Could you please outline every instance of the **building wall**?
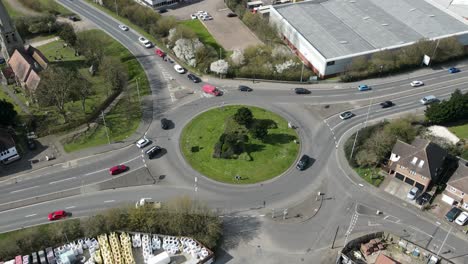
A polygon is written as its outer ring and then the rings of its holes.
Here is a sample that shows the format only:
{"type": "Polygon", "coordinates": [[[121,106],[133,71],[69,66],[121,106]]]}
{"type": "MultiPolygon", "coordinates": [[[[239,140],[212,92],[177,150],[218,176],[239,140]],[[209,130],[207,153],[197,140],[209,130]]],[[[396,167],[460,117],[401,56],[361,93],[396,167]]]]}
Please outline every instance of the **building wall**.
{"type": "MultiPolygon", "coordinates": [[[[460,198],[456,200],[460,203],[462,207],[465,202],[466,206],[468,206],[468,193],[466,193],[454,187],[449,184],[448,183],[446,189],[444,190],[452,194],[452,196],[453,196],[460,198]]],[[[466,209],[468,209],[467,207],[466,209]]]]}
{"type": "Polygon", "coordinates": [[[431,181],[431,179],[427,177],[425,177],[409,169],[399,165],[396,165],[395,172],[395,174],[398,173],[402,175],[406,178],[412,179],[415,183],[413,185],[413,186],[417,185],[415,184],[417,182],[425,186],[423,190],[421,191],[425,191],[429,185],[431,181]]]}

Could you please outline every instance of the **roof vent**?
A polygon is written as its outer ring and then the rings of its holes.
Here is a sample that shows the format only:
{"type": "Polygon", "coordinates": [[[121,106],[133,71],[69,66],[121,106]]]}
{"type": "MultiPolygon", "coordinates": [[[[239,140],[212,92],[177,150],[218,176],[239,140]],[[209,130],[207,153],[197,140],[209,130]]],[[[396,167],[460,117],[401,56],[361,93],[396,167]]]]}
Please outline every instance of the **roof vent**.
{"type": "Polygon", "coordinates": [[[408,11],[412,12],[416,10],[416,9],[417,8],[413,8],[408,11]]]}
{"type": "Polygon", "coordinates": [[[421,168],[422,168],[425,162],[423,161],[425,160],[420,160],[418,167],[421,168]]]}
{"type": "Polygon", "coordinates": [[[384,23],[380,25],[384,26],[388,26],[390,24],[386,23],[384,23]]]}
{"type": "Polygon", "coordinates": [[[363,17],[363,20],[367,20],[371,17],[365,16],[367,17],[363,17]]]}
{"type": "Polygon", "coordinates": [[[429,15],[429,17],[435,17],[435,15],[429,15]]]}
{"type": "Polygon", "coordinates": [[[412,159],[411,164],[415,165],[418,159],[417,157],[413,157],[413,161],[412,159]]]}
{"type": "Polygon", "coordinates": [[[349,42],[347,41],[340,41],[340,44],[347,44],[349,42]]]}

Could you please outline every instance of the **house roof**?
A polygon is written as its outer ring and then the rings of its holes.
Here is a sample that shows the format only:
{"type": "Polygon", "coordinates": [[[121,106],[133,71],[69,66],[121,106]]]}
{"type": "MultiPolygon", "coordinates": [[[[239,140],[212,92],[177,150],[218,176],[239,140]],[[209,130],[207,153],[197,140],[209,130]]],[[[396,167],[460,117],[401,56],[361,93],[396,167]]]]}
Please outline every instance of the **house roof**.
{"type": "Polygon", "coordinates": [[[15,146],[15,143],[11,135],[6,130],[2,129],[0,129],[0,151],[6,150],[10,148],[15,146]]]}
{"type": "Polygon", "coordinates": [[[301,2],[274,6],[271,8],[277,11],[290,25],[319,51],[325,59],[329,59],[361,53],[365,53],[373,51],[411,43],[423,39],[430,39],[467,32],[468,28],[466,24],[446,10],[423,0],[394,0],[390,1],[372,0],[345,1],[340,0],[313,0],[301,2]]]}
{"type": "Polygon", "coordinates": [[[427,140],[423,139],[417,138],[410,145],[400,140],[397,141],[391,152],[397,156],[395,162],[402,166],[414,171],[423,176],[433,179],[438,172],[438,169],[442,167],[444,160],[447,155],[447,151],[435,144],[427,140]]]}
{"type": "Polygon", "coordinates": [[[376,259],[375,262],[375,264],[400,264],[400,263],[385,255],[381,253],[380,253],[376,259]]]}
{"type": "Polygon", "coordinates": [[[449,185],[465,193],[468,193],[468,161],[461,159],[460,159],[458,163],[458,167],[447,183],[449,185]]]}
{"type": "Polygon", "coordinates": [[[27,48],[27,53],[31,56],[33,60],[39,64],[42,69],[46,69],[48,66],[49,62],[47,58],[45,57],[41,51],[30,45],[27,48]]]}
{"type": "Polygon", "coordinates": [[[8,63],[17,77],[20,81],[24,82],[26,81],[29,74],[32,69],[33,62],[31,58],[28,56],[22,53],[17,50],[15,50],[12,55],[8,61],[8,63]]]}
{"type": "Polygon", "coordinates": [[[35,70],[31,70],[31,71],[25,83],[26,83],[26,86],[29,91],[35,91],[39,84],[41,79],[40,77],[35,70]]]}

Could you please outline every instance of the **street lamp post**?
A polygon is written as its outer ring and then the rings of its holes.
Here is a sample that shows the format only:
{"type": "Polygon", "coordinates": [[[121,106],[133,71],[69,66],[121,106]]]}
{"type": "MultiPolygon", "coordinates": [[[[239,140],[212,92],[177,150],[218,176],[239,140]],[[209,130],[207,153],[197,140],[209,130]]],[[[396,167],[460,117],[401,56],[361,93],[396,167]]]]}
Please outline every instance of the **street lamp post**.
{"type": "Polygon", "coordinates": [[[303,77],[304,67],[304,65],[305,67],[304,62],[302,62],[302,66],[301,75],[300,81],[302,84],[303,81],[303,77]]]}

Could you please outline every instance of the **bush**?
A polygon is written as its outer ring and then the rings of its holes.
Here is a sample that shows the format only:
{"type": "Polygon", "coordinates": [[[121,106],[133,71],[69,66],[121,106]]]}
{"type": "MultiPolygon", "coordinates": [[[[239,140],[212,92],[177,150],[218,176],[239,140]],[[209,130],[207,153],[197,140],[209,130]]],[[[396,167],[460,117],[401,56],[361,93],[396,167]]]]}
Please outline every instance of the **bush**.
{"type": "Polygon", "coordinates": [[[55,16],[51,15],[41,15],[39,16],[34,16],[20,17],[14,20],[15,26],[22,38],[26,38],[33,37],[40,34],[49,34],[56,33],[60,27],[56,21],[55,16]]]}
{"type": "Polygon", "coordinates": [[[244,107],[240,107],[242,108],[239,108],[234,116],[234,120],[240,125],[249,126],[251,123],[253,119],[253,115],[249,108],[244,107]]]}
{"type": "Polygon", "coordinates": [[[437,124],[445,124],[462,120],[468,118],[468,92],[464,93],[457,89],[452,94],[449,100],[445,100],[439,103],[432,104],[428,106],[425,112],[426,119],[430,122],[437,124]]]}

